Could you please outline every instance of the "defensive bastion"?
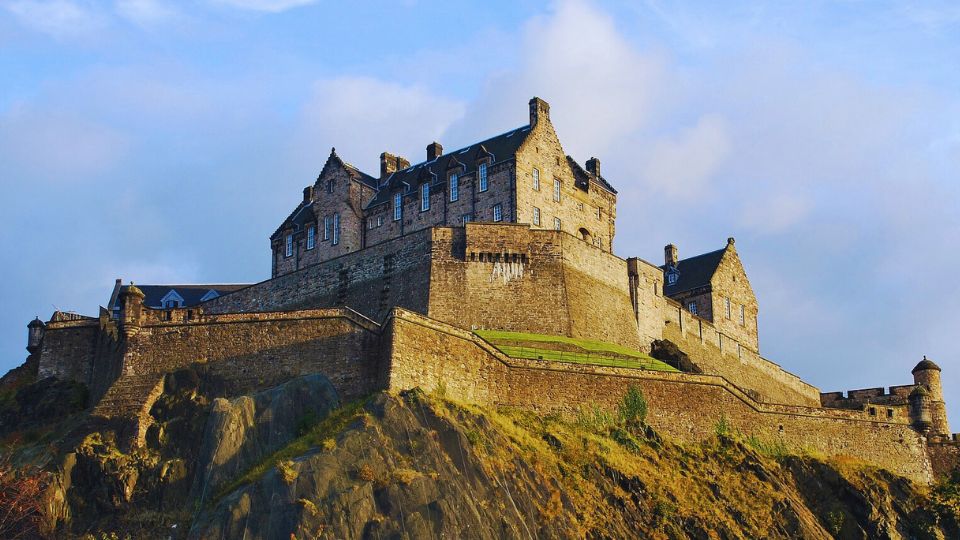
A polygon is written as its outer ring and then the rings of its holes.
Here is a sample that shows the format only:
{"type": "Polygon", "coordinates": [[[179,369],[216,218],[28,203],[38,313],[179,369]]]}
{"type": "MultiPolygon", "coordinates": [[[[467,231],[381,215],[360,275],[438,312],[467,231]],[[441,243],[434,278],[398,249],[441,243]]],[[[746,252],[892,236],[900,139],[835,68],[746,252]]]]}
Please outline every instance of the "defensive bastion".
{"type": "Polygon", "coordinates": [[[96,317],[57,312],[47,321],[33,320],[28,327],[28,365],[35,365],[39,376],[76,380],[90,387],[94,415],[125,424],[128,445],[142,445],[151,423],[150,411],[171,371],[198,365],[221,381],[228,395],[270,387],[301,374],[323,373],[346,400],[380,390],[443,389],[453,397],[485,404],[566,413],[594,404],[611,408],[631,384],[641,387],[650,405],[649,421],[657,431],[691,443],[711,436],[721,420],[745,434],[795,450],[862,459],[924,483],[957,466],[960,447],[947,422],[938,366],[925,358],[913,370],[912,384],[825,394],[759,354],[755,299],[731,238],[724,249],[680,261],[675,246],[667,246],[662,268],[638,258],[623,259],[611,253],[616,193],[592,157],[584,169],[563,152],[549,119],[549,105],[535,97],[530,103],[530,124],[444,156],[438,142],[428,146],[428,161],[414,166],[390,153],[382,154],[380,179],[362,173],[332,153],[316,183],[304,190],[304,199],[271,237],[273,278],[196,304],[156,309],[144,304],[144,293],[134,285],[122,287],[96,317]],[[667,340],[688,356],[692,368],[681,372],[511,356],[483,337],[485,331],[505,331],[597,341],[642,354],[667,340]],[[556,216],[553,229],[539,225],[548,213],[556,216]]]}

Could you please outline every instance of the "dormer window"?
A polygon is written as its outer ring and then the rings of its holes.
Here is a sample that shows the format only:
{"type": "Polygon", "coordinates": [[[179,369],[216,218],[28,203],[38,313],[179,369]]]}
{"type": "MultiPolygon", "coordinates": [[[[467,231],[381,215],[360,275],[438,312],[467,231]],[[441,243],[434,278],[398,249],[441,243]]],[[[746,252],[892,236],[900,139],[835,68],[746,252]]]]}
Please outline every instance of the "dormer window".
{"type": "Polygon", "coordinates": [[[688,305],[688,310],[691,314],[696,315],[697,315],[697,303],[695,302],[689,302],[688,305]]]}
{"type": "Polygon", "coordinates": [[[674,285],[678,282],[679,274],[674,270],[672,270],[667,273],[667,284],[670,285],[674,285]]]}
{"type": "Polygon", "coordinates": [[[488,187],[487,170],[487,162],[479,163],[478,171],[478,175],[479,191],[483,192],[487,191],[488,187]]]}
{"type": "Polygon", "coordinates": [[[161,300],[161,306],[166,309],[170,309],[183,307],[185,303],[184,298],[178,294],[175,290],[171,289],[161,300]]]}

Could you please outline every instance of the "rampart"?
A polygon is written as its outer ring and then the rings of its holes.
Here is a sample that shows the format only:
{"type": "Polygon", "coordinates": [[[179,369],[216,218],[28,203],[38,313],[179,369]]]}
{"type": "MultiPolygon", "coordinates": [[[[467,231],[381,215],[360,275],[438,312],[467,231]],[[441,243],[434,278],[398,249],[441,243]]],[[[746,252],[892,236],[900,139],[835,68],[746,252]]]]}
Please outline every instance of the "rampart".
{"type": "Polygon", "coordinates": [[[758,401],[722,376],[670,373],[508,358],[468,331],[403,310],[397,310],[391,321],[388,389],[397,390],[417,386],[430,390],[442,387],[451,395],[482,403],[567,413],[592,403],[612,409],[631,384],[642,388],[650,406],[648,421],[659,431],[684,442],[696,442],[712,436],[722,417],[745,435],[754,435],[766,441],[782,441],[789,449],[815,452],[833,456],[844,455],[868,461],[919,481],[928,482],[934,477],[931,462],[926,453],[926,440],[902,420],[887,421],[871,417],[862,411],[768,404],[758,401]]]}
{"type": "Polygon", "coordinates": [[[812,406],[820,406],[820,394],[817,388],[804,382],[798,377],[784,370],[780,366],[761,357],[756,351],[721,332],[711,323],[692,314],[670,299],[665,297],[663,305],[664,338],[675,342],[705,373],[719,375],[739,386],[759,400],[767,402],[812,406]]]}

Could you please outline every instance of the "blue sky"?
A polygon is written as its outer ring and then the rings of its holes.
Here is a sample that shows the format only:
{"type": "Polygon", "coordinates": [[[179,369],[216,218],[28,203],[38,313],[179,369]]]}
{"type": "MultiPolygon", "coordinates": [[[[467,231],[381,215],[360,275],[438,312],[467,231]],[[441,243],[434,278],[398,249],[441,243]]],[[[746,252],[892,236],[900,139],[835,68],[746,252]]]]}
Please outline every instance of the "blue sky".
{"type": "Polygon", "coordinates": [[[82,1],[5,0],[0,6],[0,179],[6,204],[0,216],[0,369],[12,368],[25,358],[26,323],[36,314],[46,319],[55,308],[95,314],[118,277],[139,282],[251,282],[269,276],[268,236],[314,179],[332,146],[354,165],[375,173],[380,151],[389,150],[419,161],[434,138],[450,149],[526,123],[526,101],[535,94],[547,100],[566,151],[582,162],[595,154],[620,193],[616,253],[660,262],[664,243],[678,243],[681,257],[720,248],[733,235],[760,301],[762,353],[825,391],[910,383],[909,369],[925,354],[942,366],[952,418],[960,429],[960,288],[956,284],[960,261],[960,8],[954,3],[863,2],[689,3],[665,2],[337,2],[298,0],[82,1]]]}

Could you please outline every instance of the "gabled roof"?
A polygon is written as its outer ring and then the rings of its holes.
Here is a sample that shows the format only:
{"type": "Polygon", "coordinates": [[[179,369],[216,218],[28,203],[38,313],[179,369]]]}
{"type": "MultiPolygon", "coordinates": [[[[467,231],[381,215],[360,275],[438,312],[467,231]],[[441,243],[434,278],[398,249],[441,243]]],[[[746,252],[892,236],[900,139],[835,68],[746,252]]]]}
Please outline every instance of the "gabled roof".
{"type": "Polygon", "coordinates": [[[566,156],[568,164],[574,172],[574,177],[576,178],[593,179],[600,183],[601,186],[612,193],[616,194],[617,192],[601,175],[594,175],[582,167],[575,159],[568,155],[566,156]]]}
{"type": "MultiPolygon", "coordinates": [[[[664,286],[664,295],[671,296],[709,285],[712,277],[718,268],[726,248],[681,260],[680,260],[675,268],[678,273],[678,280],[671,286],[665,279],[664,286]]],[[[670,269],[665,265],[660,267],[666,274],[670,269]]]]}
{"type": "MultiPolygon", "coordinates": [[[[249,284],[198,284],[176,285],[146,285],[138,284],[135,286],[145,294],[144,305],[148,307],[157,309],[162,308],[162,300],[172,292],[182,298],[184,302],[183,307],[191,307],[199,304],[212,289],[219,296],[249,286],[249,284]]],[[[119,299],[114,299],[110,308],[111,310],[119,308],[119,299]]],[[[123,285],[120,289],[121,293],[131,286],[123,285]]]]}
{"type": "Polygon", "coordinates": [[[445,181],[447,170],[462,165],[461,174],[477,170],[477,161],[482,157],[491,157],[494,164],[512,159],[530,131],[531,126],[526,125],[474,144],[442,155],[433,160],[422,162],[391,174],[381,185],[377,194],[368,204],[367,209],[390,201],[392,193],[407,186],[414,187],[426,178],[432,178],[431,182],[445,181]]]}
{"type": "Polygon", "coordinates": [[[322,177],[329,167],[334,166],[339,166],[345,169],[352,178],[376,190],[378,183],[377,179],[361,171],[353,165],[342,160],[336,152],[335,148],[331,148],[331,152],[321,171],[318,176],[318,180],[322,177]]]}

